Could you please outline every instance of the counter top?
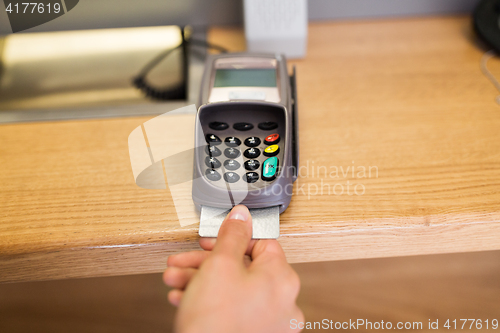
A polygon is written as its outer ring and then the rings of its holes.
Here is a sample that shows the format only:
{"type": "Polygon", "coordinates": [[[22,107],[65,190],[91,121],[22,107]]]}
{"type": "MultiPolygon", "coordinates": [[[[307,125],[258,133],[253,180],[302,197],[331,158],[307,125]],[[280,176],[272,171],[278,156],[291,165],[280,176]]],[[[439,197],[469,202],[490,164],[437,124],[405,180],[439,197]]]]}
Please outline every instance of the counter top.
{"type": "MultiPolygon", "coordinates": [[[[308,50],[306,59],[290,61],[297,68],[298,82],[301,167],[290,207],[281,217],[281,243],[290,262],[303,262],[489,250],[500,249],[500,106],[494,101],[498,93],[481,71],[480,62],[485,50],[474,39],[469,18],[461,17],[431,18],[317,23],[310,24],[308,50]]],[[[198,248],[197,224],[180,228],[169,191],[141,189],[134,183],[126,141],[131,131],[152,117],[141,117],[0,125],[0,282],[10,282],[158,272],[165,268],[167,255],[198,248]]],[[[213,28],[209,40],[237,51],[244,46],[242,30],[229,28],[213,28]]],[[[500,61],[492,59],[488,65],[500,78],[500,61]]]]}

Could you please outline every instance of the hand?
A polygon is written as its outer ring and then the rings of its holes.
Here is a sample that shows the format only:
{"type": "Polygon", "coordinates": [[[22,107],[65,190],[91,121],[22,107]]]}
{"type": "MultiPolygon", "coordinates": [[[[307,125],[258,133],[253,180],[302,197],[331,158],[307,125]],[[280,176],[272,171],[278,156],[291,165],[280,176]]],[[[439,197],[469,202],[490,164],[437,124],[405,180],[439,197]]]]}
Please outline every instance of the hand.
{"type": "Polygon", "coordinates": [[[303,314],[295,303],[300,289],[300,281],[296,273],[287,262],[284,252],[276,240],[251,240],[252,226],[250,213],[245,206],[238,205],[228,214],[219,231],[218,238],[200,238],[200,246],[207,251],[195,251],[169,256],[167,263],[167,268],[163,276],[164,282],[175,289],[170,291],[168,297],[172,304],[179,307],[176,317],[175,329],[179,333],[194,333],[201,332],[234,333],[257,332],[261,333],[300,332],[290,328],[290,321],[295,318],[299,323],[304,321],[303,314]]]}

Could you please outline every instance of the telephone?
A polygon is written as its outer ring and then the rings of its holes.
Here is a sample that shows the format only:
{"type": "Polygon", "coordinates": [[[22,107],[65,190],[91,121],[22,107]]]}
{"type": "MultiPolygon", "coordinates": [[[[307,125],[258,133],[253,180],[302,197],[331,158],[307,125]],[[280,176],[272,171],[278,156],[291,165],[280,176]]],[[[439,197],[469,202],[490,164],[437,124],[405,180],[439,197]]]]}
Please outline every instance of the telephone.
{"type": "Polygon", "coordinates": [[[473,22],[474,28],[479,37],[483,40],[497,52],[500,52],[500,0],[482,0],[476,7],[473,14],[473,22]]]}

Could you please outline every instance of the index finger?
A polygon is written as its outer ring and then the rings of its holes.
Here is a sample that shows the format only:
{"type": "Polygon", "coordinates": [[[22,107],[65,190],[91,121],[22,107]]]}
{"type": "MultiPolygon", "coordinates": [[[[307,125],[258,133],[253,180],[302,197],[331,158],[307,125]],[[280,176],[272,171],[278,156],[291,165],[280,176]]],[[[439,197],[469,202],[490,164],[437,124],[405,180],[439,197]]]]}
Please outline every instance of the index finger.
{"type": "MultiPolygon", "coordinates": [[[[211,251],[213,250],[217,240],[217,238],[201,237],[199,240],[199,244],[202,249],[206,251],[211,251]]],[[[250,257],[253,249],[254,243],[259,240],[253,239],[252,239],[248,245],[245,254],[246,255],[250,257]]]]}
{"type": "Polygon", "coordinates": [[[277,266],[284,265],[288,265],[288,263],[284,252],[281,246],[277,240],[273,239],[261,239],[256,242],[252,249],[251,255],[252,261],[251,265],[252,269],[262,269],[266,270],[275,268],[277,266]]]}

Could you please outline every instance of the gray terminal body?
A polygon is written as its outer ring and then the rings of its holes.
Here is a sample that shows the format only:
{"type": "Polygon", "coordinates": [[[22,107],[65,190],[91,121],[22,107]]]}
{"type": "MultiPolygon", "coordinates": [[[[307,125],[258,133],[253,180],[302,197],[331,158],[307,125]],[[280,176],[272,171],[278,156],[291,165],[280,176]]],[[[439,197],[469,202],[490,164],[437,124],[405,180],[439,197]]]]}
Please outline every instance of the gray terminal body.
{"type": "Polygon", "coordinates": [[[219,208],[230,208],[235,204],[241,203],[250,208],[262,208],[278,206],[280,214],[287,208],[291,200],[293,182],[297,179],[298,159],[298,136],[295,79],[295,72],[289,77],[285,57],[281,55],[265,54],[232,53],[208,56],[202,82],[197,121],[195,132],[195,148],[192,198],[198,210],[204,205],[219,208]],[[275,89],[256,87],[221,88],[214,87],[215,73],[218,68],[229,69],[233,67],[240,69],[246,65],[250,69],[275,66],[277,83],[275,89]],[[275,145],[265,138],[279,139],[275,145]],[[207,142],[207,135],[212,135],[213,142],[207,142]],[[251,166],[259,165],[258,169],[247,169],[251,166]],[[275,166],[277,170],[272,174],[275,166]]]}

